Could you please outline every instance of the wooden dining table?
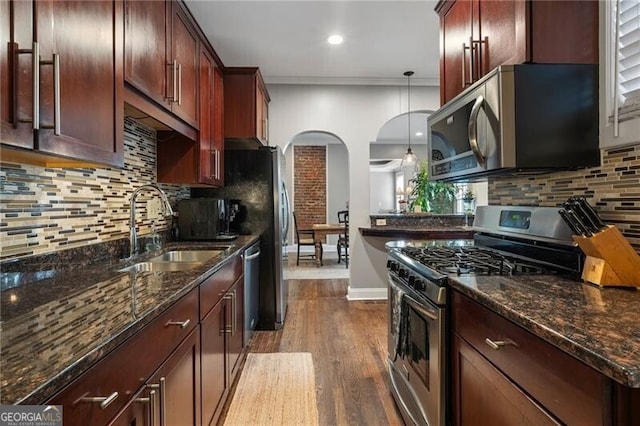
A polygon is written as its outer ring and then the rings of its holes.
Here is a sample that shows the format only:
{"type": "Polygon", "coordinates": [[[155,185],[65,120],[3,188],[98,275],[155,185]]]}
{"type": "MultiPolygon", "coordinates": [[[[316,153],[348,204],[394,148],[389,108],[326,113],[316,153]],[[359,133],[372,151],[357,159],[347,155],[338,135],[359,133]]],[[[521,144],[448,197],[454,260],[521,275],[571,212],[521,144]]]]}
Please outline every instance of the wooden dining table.
{"type": "Polygon", "coordinates": [[[315,249],[315,254],[316,266],[321,266],[322,258],[321,256],[322,252],[322,242],[324,238],[328,235],[339,234],[343,234],[345,231],[345,224],[328,224],[313,224],[312,229],[314,233],[315,249]]]}

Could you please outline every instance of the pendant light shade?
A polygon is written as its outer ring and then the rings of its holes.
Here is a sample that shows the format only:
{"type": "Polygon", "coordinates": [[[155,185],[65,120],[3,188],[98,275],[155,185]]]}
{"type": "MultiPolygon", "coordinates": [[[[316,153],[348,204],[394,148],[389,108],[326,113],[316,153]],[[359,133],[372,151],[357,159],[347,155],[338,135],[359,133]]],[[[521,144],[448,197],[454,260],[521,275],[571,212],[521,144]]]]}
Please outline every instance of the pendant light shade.
{"type": "Polygon", "coordinates": [[[402,161],[402,167],[407,167],[411,166],[416,167],[418,162],[417,156],[412,152],[411,145],[411,121],[410,117],[411,112],[410,99],[410,77],[415,73],[412,71],[406,71],[403,75],[407,77],[407,83],[408,91],[407,89],[408,107],[407,113],[408,129],[408,147],[407,151],[404,155],[402,161]]]}

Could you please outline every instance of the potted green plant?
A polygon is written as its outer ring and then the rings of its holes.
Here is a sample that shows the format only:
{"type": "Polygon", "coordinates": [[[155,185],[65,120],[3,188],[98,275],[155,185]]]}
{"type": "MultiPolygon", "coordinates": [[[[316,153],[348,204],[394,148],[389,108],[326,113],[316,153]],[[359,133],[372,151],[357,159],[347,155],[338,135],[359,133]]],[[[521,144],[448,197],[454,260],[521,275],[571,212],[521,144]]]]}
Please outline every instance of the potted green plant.
{"type": "Polygon", "coordinates": [[[455,197],[458,189],[454,184],[435,181],[429,181],[428,174],[428,167],[426,161],[419,165],[415,178],[409,180],[413,187],[409,200],[409,208],[412,212],[416,206],[420,206],[420,211],[438,214],[452,214],[454,209],[455,197]]]}

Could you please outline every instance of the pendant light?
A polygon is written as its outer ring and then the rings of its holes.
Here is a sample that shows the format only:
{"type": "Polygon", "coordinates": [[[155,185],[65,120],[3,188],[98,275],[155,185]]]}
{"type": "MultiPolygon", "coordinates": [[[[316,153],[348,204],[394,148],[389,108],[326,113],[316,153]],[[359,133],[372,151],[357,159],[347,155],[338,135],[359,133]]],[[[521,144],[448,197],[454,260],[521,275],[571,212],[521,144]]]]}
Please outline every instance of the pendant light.
{"type": "Polygon", "coordinates": [[[407,167],[411,166],[415,167],[417,165],[418,159],[416,155],[412,152],[411,145],[411,124],[410,116],[411,112],[410,99],[410,77],[415,73],[412,71],[406,71],[403,75],[407,77],[407,85],[408,89],[407,93],[408,101],[408,109],[407,113],[408,123],[408,147],[407,151],[404,155],[401,166],[403,167],[407,167]]]}

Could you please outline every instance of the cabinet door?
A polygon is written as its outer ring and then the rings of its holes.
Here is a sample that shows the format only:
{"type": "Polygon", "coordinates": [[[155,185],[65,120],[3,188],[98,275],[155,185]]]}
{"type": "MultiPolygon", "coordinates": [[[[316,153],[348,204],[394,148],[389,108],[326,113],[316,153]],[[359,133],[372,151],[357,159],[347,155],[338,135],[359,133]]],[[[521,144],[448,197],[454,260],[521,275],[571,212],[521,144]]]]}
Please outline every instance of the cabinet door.
{"type": "Polygon", "coordinates": [[[34,136],[32,124],[33,113],[33,54],[26,52],[18,54],[18,50],[28,50],[32,49],[33,36],[31,23],[33,22],[33,3],[28,1],[0,1],[0,77],[0,118],[1,122],[0,135],[0,143],[25,148],[34,148],[34,136]]]}
{"type": "Polygon", "coordinates": [[[503,0],[500,1],[477,2],[478,6],[473,27],[473,40],[480,43],[474,43],[474,52],[475,66],[478,72],[475,77],[475,81],[499,65],[524,63],[527,59],[526,43],[527,39],[526,28],[526,0],[503,0]]]}
{"type": "Polygon", "coordinates": [[[167,86],[167,77],[169,69],[167,62],[167,39],[166,25],[167,17],[165,1],[149,1],[125,0],[125,38],[124,42],[125,54],[125,80],[159,104],[169,109],[167,86]]]}
{"type": "Polygon", "coordinates": [[[202,374],[202,414],[203,424],[210,424],[215,415],[219,414],[219,407],[225,392],[227,385],[227,381],[225,368],[226,364],[225,345],[225,327],[226,305],[226,301],[220,301],[204,318],[201,322],[201,362],[202,366],[201,370],[202,374]]]}
{"type": "Polygon", "coordinates": [[[222,108],[221,102],[217,98],[222,88],[218,86],[220,77],[220,73],[215,61],[206,49],[202,48],[200,56],[200,118],[198,179],[200,183],[222,186],[221,172],[223,157],[223,140],[221,140],[222,130],[217,128],[221,126],[221,121],[219,117],[220,111],[216,110],[222,108]]]}
{"type": "Polygon", "coordinates": [[[471,71],[471,52],[470,44],[472,33],[472,1],[456,1],[440,16],[441,38],[441,60],[440,64],[441,88],[441,104],[445,103],[454,97],[469,85],[472,78],[471,71]]]}
{"type": "Polygon", "coordinates": [[[157,388],[159,397],[158,411],[156,415],[162,425],[168,426],[201,425],[200,412],[200,340],[199,329],[195,328],[169,357],[148,382],[147,387],[152,389],[157,388]]]}
{"type": "Polygon", "coordinates": [[[224,184],[224,132],[224,76],[219,66],[214,66],[213,81],[213,126],[212,131],[213,135],[212,148],[216,154],[215,157],[215,163],[216,169],[214,185],[223,186],[224,184]]]}
{"type": "Polygon", "coordinates": [[[478,352],[462,340],[459,336],[455,335],[453,347],[453,383],[454,425],[470,425],[485,424],[494,426],[525,425],[537,426],[542,425],[559,425],[559,423],[525,393],[491,364],[478,352]]]}
{"type": "Polygon", "coordinates": [[[35,5],[35,31],[40,48],[41,63],[40,68],[40,126],[36,146],[39,151],[87,161],[123,166],[122,50],[122,3],[117,1],[37,1],[35,5]],[[60,134],[56,135],[53,127],[57,127],[60,134]],[[59,106],[59,114],[55,113],[59,106]]]}
{"type": "Polygon", "coordinates": [[[172,10],[171,17],[171,35],[172,45],[170,62],[175,62],[177,68],[171,77],[176,80],[173,86],[175,91],[171,109],[174,113],[187,122],[197,128],[198,124],[198,71],[199,43],[197,35],[193,29],[185,12],[177,2],[171,1],[172,10]]]}
{"type": "Polygon", "coordinates": [[[243,347],[244,319],[244,275],[242,275],[230,289],[227,294],[227,303],[231,303],[231,308],[228,312],[227,334],[228,338],[229,366],[229,381],[232,383],[238,371],[240,357],[243,347]]]}

